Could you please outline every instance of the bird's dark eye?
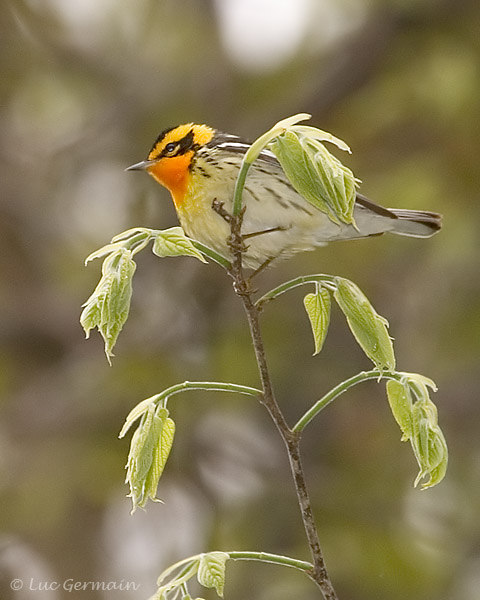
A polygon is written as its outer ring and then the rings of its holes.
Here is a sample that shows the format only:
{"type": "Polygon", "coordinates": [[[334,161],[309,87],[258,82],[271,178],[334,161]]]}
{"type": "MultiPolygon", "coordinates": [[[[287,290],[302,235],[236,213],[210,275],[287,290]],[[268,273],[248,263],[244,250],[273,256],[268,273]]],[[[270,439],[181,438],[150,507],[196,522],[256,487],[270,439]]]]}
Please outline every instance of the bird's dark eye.
{"type": "Polygon", "coordinates": [[[164,150],[166,154],[172,154],[177,148],[177,143],[175,143],[171,142],[166,145],[164,150]]]}

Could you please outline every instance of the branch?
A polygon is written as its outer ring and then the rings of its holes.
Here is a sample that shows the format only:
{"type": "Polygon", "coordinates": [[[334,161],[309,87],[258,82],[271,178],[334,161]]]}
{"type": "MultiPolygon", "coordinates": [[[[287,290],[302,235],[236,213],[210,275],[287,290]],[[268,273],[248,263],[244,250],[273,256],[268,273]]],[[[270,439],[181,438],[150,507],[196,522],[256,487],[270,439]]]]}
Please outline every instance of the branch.
{"type": "Polygon", "coordinates": [[[301,276],[286,282],[271,290],[257,300],[255,304],[259,309],[263,309],[264,305],[286,292],[297,287],[310,283],[321,282],[327,286],[334,290],[336,287],[335,278],[336,277],[322,274],[313,274],[315,275],[301,276]]]}
{"type": "MultiPolygon", "coordinates": [[[[291,470],[294,481],[297,498],[306,535],[312,558],[313,566],[307,573],[320,589],[325,600],[339,600],[329,577],[320,544],[300,454],[300,432],[291,430],[288,425],[276,399],[268,367],[259,320],[260,309],[252,299],[252,291],[249,280],[244,276],[242,259],[245,248],[241,232],[244,210],[240,209],[240,213],[229,216],[228,221],[230,225],[231,233],[229,244],[233,257],[232,268],[228,271],[234,281],[234,288],[235,292],[242,302],[246,313],[262,387],[262,395],[260,401],[264,405],[277,428],[286,446],[291,470]]],[[[241,196],[244,180],[236,190],[237,198],[241,208],[241,196]]]]}

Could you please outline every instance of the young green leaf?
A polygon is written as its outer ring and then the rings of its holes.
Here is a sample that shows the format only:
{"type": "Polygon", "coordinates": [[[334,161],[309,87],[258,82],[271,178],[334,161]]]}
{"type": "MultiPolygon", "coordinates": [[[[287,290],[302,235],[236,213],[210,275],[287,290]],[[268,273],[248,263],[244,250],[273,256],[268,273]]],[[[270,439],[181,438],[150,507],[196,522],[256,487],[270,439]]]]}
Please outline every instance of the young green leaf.
{"type": "Polygon", "coordinates": [[[161,408],[156,410],[155,405],[151,404],[143,415],[141,423],[132,437],[129,455],[126,467],[127,471],[126,481],[130,487],[130,495],[132,499],[133,511],[138,507],[144,507],[148,499],[157,501],[156,496],[159,480],[165,465],[172,445],[175,428],[173,421],[169,418],[167,409],[161,408]]]}
{"type": "Polygon", "coordinates": [[[327,197],[329,207],[337,219],[345,223],[354,224],[353,213],[356,195],[356,188],[357,182],[351,170],[346,167],[319,142],[315,140],[307,140],[302,142],[304,147],[314,158],[317,169],[328,195],[327,197]]]}
{"type": "Polygon", "coordinates": [[[409,387],[409,386],[395,380],[388,380],[386,386],[388,400],[394,417],[398,424],[403,434],[402,441],[406,441],[411,439],[413,434],[412,413],[413,402],[409,387]]]}
{"type": "Polygon", "coordinates": [[[158,400],[159,394],[158,394],[144,400],[139,403],[132,409],[128,415],[124,424],[119,434],[119,438],[123,438],[126,434],[135,421],[139,418],[158,400]]]}
{"type": "Polygon", "coordinates": [[[270,144],[270,148],[279,161],[287,177],[297,191],[309,202],[317,208],[328,215],[332,221],[354,224],[353,213],[357,181],[352,172],[327,150],[320,140],[330,140],[342,149],[348,149],[347,145],[332,136],[326,137],[325,132],[309,127],[293,127],[277,137],[270,144]]]}
{"type": "Polygon", "coordinates": [[[105,342],[105,352],[109,361],[119,334],[128,317],[132,292],[132,281],[136,266],[133,260],[131,251],[124,249],[118,249],[105,258],[102,268],[102,277],[93,293],[83,306],[80,322],[88,338],[91,329],[97,327],[105,342]]]}
{"type": "Polygon", "coordinates": [[[141,227],[135,227],[124,231],[116,235],[112,239],[112,243],[123,242],[127,244],[132,240],[146,239],[150,240],[156,231],[149,228],[141,227]]]}
{"type": "Polygon", "coordinates": [[[403,373],[402,379],[402,383],[409,385],[411,389],[413,394],[419,399],[425,398],[429,398],[429,388],[436,393],[437,387],[433,380],[423,375],[415,373],[403,373]]]}
{"type": "Polygon", "coordinates": [[[300,113],[278,122],[269,130],[254,141],[250,146],[244,155],[238,176],[235,183],[233,207],[233,215],[238,216],[242,207],[242,195],[247,174],[251,166],[261,153],[268,145],[275,138],[297,123],[304,120],[312,118],[310,114],[304,113],[300,113]]]}
{"type": "Polygon", "coordinates": [[[429,480],[421,486],[424,489],[435,486],[444,478],[448,463],[448,450],[445,439],[437,421],[437,411],[435,406],[429,398],[425,398],[414,403],[412,414],[413,428],[412,445],[420,470],[415,482],[415,487],[423,477],[429,476],[429,480]]]}
{"type": "Polygon", "coordinates": [[[154,449],[152,461],[151,465],[145,480],[145,498],[154,501],[159,501],[156,497],[159,480],[162,474],[168,458],[173,442],[175,430],[175,424],[173,420],[169,418],[167,409],[159,409],[157,417],[161,422],[157,430],[158,434],[158,439],[154,449]]]}
{"type": "Polygon", "coordinates": [[[280,163],[287,177],[297,191],[309,202],[317,208],[331,217],[335,219],[335,215],[331,214],[328,201],[328,192],[325,190],[324,185],[313,161],[309,155],[305,152],[297,135],[291,131],[287,131],[275,139],[270,145],[271,149],[280,163]]]}
{"type": "Polygon", "coordinates": [[[311,326],[314,339],[315,348],[314,355],[318,354],[322,348],[327,334],[330,320],[331,304],[330,294],[328,290],[320,285],[316,285],[316,289],[315,293],[307,294],[304,299],[304,304],[311,326]]]}
{"type": "Polygon", "coordinates": [[[376,312],[363,292],[352,282],[344,278],[336,277],[336,289],[333,295],[345,316],[348,324],[355,338],[366,354],[380,370],[395,370],[395,359],[392,341],[388,333],[388,322],[376,312]]]}
{"type": "Polygon", "coordinates": [[[91,253],[85,260],[85,265],[88,265],[88,263],[98,258],[102,258],[108,255],[111,255],[115,253],[124,249],[124,244],[123,240],[118,242],[112,243],[106,245],[91,253]]]}
{"type": "Polygon", "coordinates": [[[158,231],[153,243],[153,253],[160,257],[177,256],[192,256],[204,262],[206,262],[205,258],[194,245],[190,239],[186,236],[181,227],[173,227],[166,230],[158,231]]]}
{"type": "Polygon", "coordinates": [[[326,141],[333,144],[341,150],[351,154],[351,148],[342,140],[334,136],[330,133],[308,125],[299,125],[295,123],[288,127],[304,140],[318,141],[322,142],[326,141]]]}
{"type": "Polygon", "coordinates": [[[230,558],[227,553],[217,551],[201,555],[197,574],[197,578],[200,584],[207,588],[214,588],[219,596],[223,598],[223,593],[225,581],[225,573],[226,561],[230,558]]]}
{"type": "Polygon", "coordinates": [[[154,428],[155,410],[155,406],[151,405],[143,417],[140,425],[134,433],[132,437],[128,459],[126,467],[127,471],[126,481],[130,487],[130,495],[133,505],[133,511],[135,511],[137,506],[141,506],[144,499],[145,480],[152,462],[155,443],[155,432],[154,428]]]}

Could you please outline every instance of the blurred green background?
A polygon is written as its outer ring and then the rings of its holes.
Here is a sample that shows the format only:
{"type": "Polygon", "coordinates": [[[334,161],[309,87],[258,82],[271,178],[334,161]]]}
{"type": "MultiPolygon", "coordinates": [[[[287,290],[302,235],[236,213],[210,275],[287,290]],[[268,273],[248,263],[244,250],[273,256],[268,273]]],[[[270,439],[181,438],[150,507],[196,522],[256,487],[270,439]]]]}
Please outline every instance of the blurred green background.
{"type": "MultiPolygon", "coordinates": [[[[444,214],[444,231],[430,240],[385,237],[333,245],[299,256],[266,272],[258,282],[261,292],[300,274],[323,272],[353,278],[390,322],[400,370],[419,372],[433,378],[440,387],[435,399],[452,458],[446,479],[439,487],[423,492],[412,488],[417,466],[389,411],[383,385],[362,384],[330,406],[306,432],[303,444],[307,474],[326,559],[341,600],[476,600],[480,589],[480,460],[478,390],[480,346],[479,290],[480,4],[474,0],[71,0],[4,0],[0,14],[0,153],[0,388],[2,396],[0,430],[0,598],[20,600],[148,598],[160,571],[174,561],[208,549],[257,549],[309,559],[284,450],[264,410],[252,399],[225,395],[187,394],[170,402],[178,433],[158,495],[166,502],[131,515],[123,479],[129,440],[116,439],[126,414],[138,401],[184,379],[230,380],[255,386],[258,381],[243,313],[221,268],[185,258],[159,260],[148,252],[139,254],[131,315],[117,345],[113,368],[108,366],[98,334],[87,342],[78,323],[80,308],[97,283],[100,264],[83,267],[84,258],[120,231],[138,225],[164,229],[177,223],[168,194],[148,177],[122,170],[143,158],[162,128],[194,120],[254,139],[280,119],[304,110],[313,114],[311,123],[348,141],[354,155],[341,157],[363,181],[362,192],[385,206],[434,210],[444,214]],[[42,583],[67,581],[129,581],[141,586],[136,592],[38,590],[42,583]],[[23,590],[11,592],[10,580],[22,578],[23,590]]],[[[334,384],[370,366],[336,310],[322,356],[312,357],[313,345],[300,291],[279,298],[262,319],[277,395],[291,422],[334,384]]],[[[243,563],[228,565],[227,599],[318,599],[314,586],[299,574],[274,567],[243,563]]]]}

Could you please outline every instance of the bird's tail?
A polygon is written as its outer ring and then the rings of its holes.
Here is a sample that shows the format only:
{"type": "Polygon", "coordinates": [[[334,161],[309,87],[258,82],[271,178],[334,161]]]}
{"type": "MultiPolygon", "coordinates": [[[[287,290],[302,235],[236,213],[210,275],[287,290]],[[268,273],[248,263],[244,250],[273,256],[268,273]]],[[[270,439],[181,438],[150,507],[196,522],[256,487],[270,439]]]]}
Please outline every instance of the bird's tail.
{"type": "Polygon", "coordinates": [[[390,232],[400,235],[415,237],[430,237],[440,230],[442,226],[442,216],[437,213],[425,211],[402,209],[388,209],[396,218],[393,224],[393,228],[390,232]]]}

